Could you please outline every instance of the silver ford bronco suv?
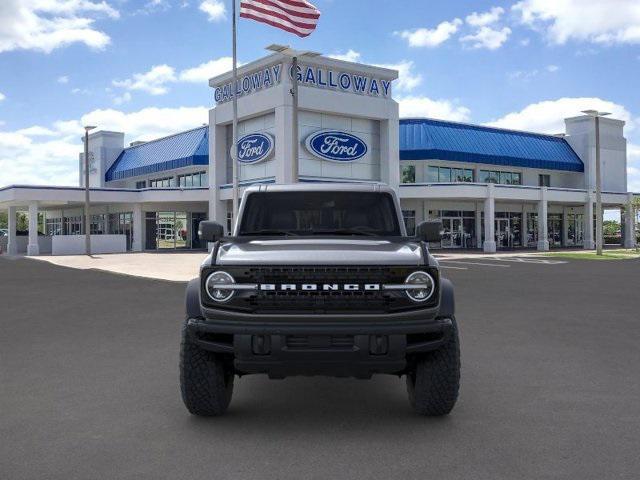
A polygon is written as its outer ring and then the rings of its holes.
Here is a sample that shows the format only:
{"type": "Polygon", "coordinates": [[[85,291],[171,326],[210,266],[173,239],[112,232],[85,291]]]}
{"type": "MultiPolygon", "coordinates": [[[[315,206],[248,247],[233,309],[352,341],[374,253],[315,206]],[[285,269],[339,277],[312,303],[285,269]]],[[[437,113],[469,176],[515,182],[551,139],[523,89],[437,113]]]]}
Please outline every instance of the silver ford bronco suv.
{"type": "Polygon", "coordinates": [[[441,222],[423,222],[416,227],[416,236],[407,236],[399,202],[392,188],[368,184],[300,184],[249,187],[244,193],[233,235],[225,237],[220,223],[202,221],[198,230],[202,239],[214,247],[201,266],[200,277],[189,282],[186,294],[186,319],[183,325],[180,358],[180,383],[183,402],[192,414],[206,416],[223,415],[231,400],[235,375],[266,374],[272,379],[296,375],[317,375],[364,378],[380,373],[405,376],[410,403],[419,414],[434,416],[449,414],[457,400],[460,377],[460,356],[452,283],[441,276],[437,260],[429,252],[427,243],[441,240],[441,222]]]}

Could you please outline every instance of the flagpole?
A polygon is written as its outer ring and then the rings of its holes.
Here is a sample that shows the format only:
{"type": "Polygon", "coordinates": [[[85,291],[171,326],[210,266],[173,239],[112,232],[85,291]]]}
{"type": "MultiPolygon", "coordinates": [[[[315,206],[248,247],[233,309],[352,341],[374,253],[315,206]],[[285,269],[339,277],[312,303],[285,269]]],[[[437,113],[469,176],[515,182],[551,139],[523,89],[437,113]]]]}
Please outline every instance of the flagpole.
{"type": "Polygon", "coordinates": [[[292,172],[292,183],[297,183],[299,174],[299,149],[298,116],[298,80],[297,76],[298,62],[298,57],[293,55],[292,62],[292,67],[293,73],[291,95],[292,93],[292,172]]]}
{"type": "Polygon", "coordinates": [[[231,151],[232,161],[233,189],[233,217],[232,230],[237,220],[238,208],[238,196],[239,196],[237,151],[238,135],[238,116],[237,93],[237,37],[236,0],[232,0],[233,5],[232,10],[233,17],[232,24],[233,36],[232,45],[233,67],[232,90],[233,117],[232,130],[232,147],[231,151]]]}

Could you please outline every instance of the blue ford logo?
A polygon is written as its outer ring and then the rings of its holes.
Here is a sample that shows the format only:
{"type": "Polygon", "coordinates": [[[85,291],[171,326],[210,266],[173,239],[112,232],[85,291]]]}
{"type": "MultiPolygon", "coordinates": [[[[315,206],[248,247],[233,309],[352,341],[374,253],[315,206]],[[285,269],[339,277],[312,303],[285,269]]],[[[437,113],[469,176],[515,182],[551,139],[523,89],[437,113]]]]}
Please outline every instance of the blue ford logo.
{"type": "Polygon", "coordinates": [[[258,162],[267,159],[272,154],[274,147],[274,141],[270,134],[254,133],[241,137],[238,141],[238,161],[240,162],[249,164],[258,162]]]}
{"type": "Polygon", "coordinates": [[[354,161],[364,156],[367,152],[367,146],[365,142],[354,135],[348,133],[337,131],[322,131],[310,135],[306,140],[307,149],[314,155],[322,159],[339,162],[349,162],[354,161]]]}

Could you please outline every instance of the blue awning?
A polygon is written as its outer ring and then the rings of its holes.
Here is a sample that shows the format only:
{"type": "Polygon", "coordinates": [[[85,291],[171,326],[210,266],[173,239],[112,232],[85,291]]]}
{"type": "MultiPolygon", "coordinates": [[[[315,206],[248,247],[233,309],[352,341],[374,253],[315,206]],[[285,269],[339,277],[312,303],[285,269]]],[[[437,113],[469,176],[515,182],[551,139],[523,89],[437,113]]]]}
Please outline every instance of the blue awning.
{"type": "Polygon", "coordinates": [[[113,164],[105,174],[105,181],[118,180],[196,165],[209,165],[208,146],[208,125],[194,129],[124,149],[113,164]]]}
{"type": "Polygon", "coordinates": [[[508,130],[429,119],[400,119],[400,160],[429,160],[433,159],[496,165],[583,172],[585,167],[580,159],[565,139],[556,136],[508,130]]]}

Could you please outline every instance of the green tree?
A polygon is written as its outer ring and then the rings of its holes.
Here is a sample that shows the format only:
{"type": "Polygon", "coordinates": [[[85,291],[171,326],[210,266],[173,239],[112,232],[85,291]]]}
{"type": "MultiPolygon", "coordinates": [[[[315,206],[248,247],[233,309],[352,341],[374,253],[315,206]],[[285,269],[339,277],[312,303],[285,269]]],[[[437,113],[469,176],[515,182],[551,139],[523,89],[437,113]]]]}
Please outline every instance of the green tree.
{"type": "Polygon", "coordinates": [[[0,229],[7,229],[8,227],[8,216],[6,212],[0,212],[0,229]]]}
{"type": "Polygon", "coordinates": [[[621,232],[621,227],[620,222],[613,220],[605,220],[603,223],[603,232],[604,236],[612,237],[617,235],[621,232]]]}

